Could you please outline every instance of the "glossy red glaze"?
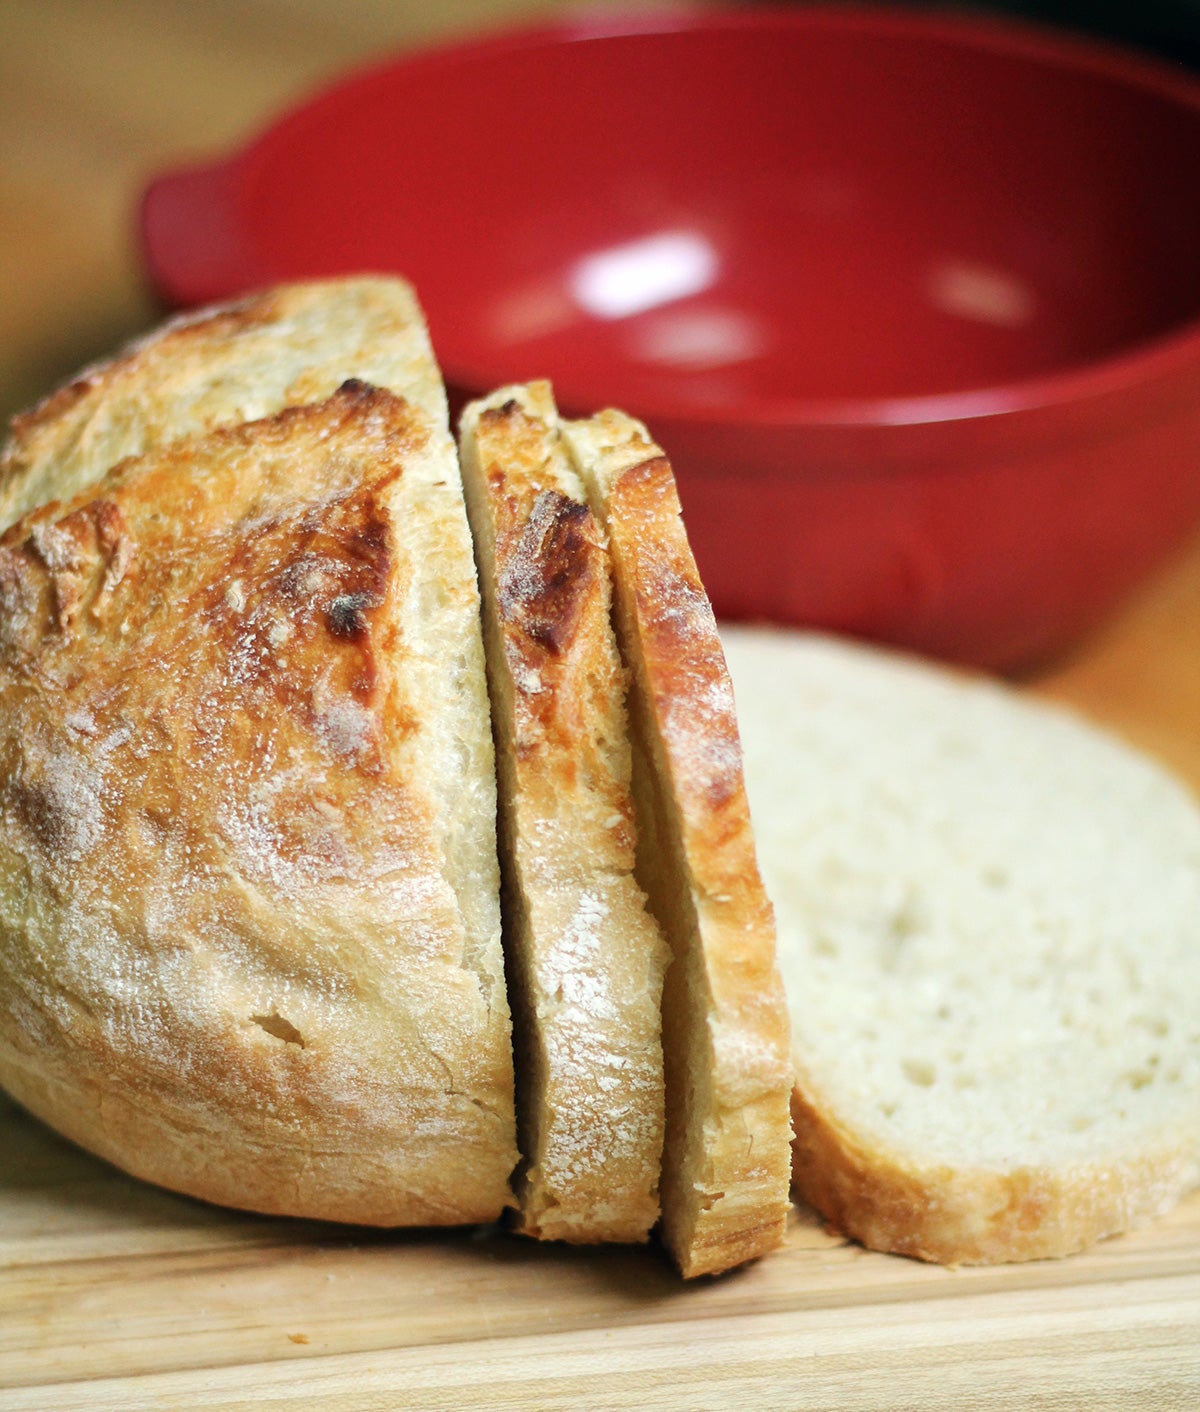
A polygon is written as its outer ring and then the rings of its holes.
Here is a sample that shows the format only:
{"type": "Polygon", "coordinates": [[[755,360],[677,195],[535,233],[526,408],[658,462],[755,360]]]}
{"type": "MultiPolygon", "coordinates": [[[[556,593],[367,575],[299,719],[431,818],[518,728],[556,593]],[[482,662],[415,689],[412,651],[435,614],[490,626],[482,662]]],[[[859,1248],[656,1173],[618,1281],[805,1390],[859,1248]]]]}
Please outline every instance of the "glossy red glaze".
{"type": "Polygon", "coordinates": [[[279,279],[363,269],[399,269],[418,285],[448,381],[469,391],[542,374],[571,411],[617,403],[646,418],[675,461],[696,556],[720,611],[849,630],[984,664],[1005,667],[1051,651],[1093,620],[1200,517],[1200,83],[1137,57],[1004,24],[848,9],[684,10],[568,22],[418,55],[353,77],[292,113],[229,161],[160,178],[145,195],[142,236],[154,284],[171,303],[191,304],[279,279]]]}

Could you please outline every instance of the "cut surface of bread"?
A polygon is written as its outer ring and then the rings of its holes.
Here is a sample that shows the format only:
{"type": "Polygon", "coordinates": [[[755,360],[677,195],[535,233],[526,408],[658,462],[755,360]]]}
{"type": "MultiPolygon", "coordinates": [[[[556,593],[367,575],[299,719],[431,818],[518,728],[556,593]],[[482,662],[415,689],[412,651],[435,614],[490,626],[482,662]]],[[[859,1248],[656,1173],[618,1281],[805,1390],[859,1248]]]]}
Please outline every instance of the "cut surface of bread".
{"type": "Polygon", "coordinates": [[[638,874],[673,952],[662,1000],[667,1109],[661,1190],[663,1239],[685,1276],[715,1273],[771,1250],[782,1238],[788,1210],[791,1077],[786,1006],[776,961],[772,911],[760,881],[745,793],[732,691],[714,621],[687,542],[670,465],[639,423],[611,410],[585,421],[563,423],[563,433],[612,547],[618,640],[631,675],[630,720],[638,830],[638,874]]]}
{"type": "MultiPolygon", "coordinates": [[[[10,526],[0,546],[0,1081],[16,1098],[68,1136],[144,1178],[211,1200],[256,1210],[378,1224],[441,1224],[494,1219],[512,1199],[508,1179],[517,1160],[509,1022],[500,941],[494,773],[476,583],[458,469],[423,328],[406,286],[378,282],[276,291],[229,312],[209,311],[112,365],[20,425],[7,465],[31,494],[55,498],[10,526]],[[334,333],[376,306],[380,338],[407,329],[389,375],[406,393],[409,355],[424,347],[412,401],[354,380],[326,391],[344,355],[321,346],[321,319],[295,313],[324,303],[334,333]],[[231,319],[234,339],[254,308],[253,357],[239,363],[215,331],[231,319]],[[185,375],[179,373],[180,340],[195,340],[185,375]],[[279,398],[313,393],[318,400],[281,408],[279,398]],[[184,386],[178,422],[170,399],[184,386]]],[[[387,373],[382,352],[362,365],[387,373]]]]}
{"type": "Polygon", "coordinates": [[[634,834],[624,680],[610,619],[611,590],[607,550],[558,436],[556,409],[547,383],[502,389],[465,409],[461,427],[462,467],[481,580],[500,796],[500,836],[510,997],[514,1015],[520,1146],[526,1160],[517,1182],[521,1229],[541,1239],[644,1241],[658,1216],[658,1185],[663,1136],[663,1087],[660,1006],[667,951],[634,877],[634,834]]]}
{"type": "Polygon", "coordinates": [[[963,679],[884,654],[796,634],[727,629],[725,644],[739,699],[748,780],[763,871],[776,908],[781,959],[791,1001],[796,1077],[795,1189],[830,1220],[866,1245],[943,1262],[998,1262],[1064,1255],[1161,1214],[1200,1180],[1200,812],[1186,791],[1158,768],[1081,721],[988,683],[963,679]]]}

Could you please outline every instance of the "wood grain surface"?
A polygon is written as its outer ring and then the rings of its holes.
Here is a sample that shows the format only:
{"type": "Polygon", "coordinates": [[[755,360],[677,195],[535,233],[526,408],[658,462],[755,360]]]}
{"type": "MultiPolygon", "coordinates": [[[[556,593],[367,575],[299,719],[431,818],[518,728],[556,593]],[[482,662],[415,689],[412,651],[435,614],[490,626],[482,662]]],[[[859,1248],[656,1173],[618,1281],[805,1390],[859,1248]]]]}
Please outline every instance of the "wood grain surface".
{"type": "Polygon", "coordinates": [[[537,1245],[499,1231],[385,1234],[238,1215],[148,1188],[79,1151],[0,1098],[0,1384],[0,1408],[33,1412],[67,1409],[251,1408],[303,1402],[305,1408],[690,1408],[1195,1407],[1200,1396],[1200,1200],[1189,1200],[1166,1220],[1069,1260],[999,1268],[950,1270],[868,1252],[843,1242],[798,1208],[784,1250],[734,1275],[683,1286],[656,1248],[579,1250],[537,1245]]]}
{"type": "MultiPolygon", "coordinates": [[[[0,1097],[0,1411],[280,1407],[361,1412],[392,1408],[982,1409],[1200,1408],[1200,1197],[1158,1224],[1066,1261],[988,1270],[944,1270],[847,1246],[798,1209],[783,1252],[731,1277],[683,1287],[656,1249],[581,1251],[539,1248],[500,1232],[386,1235],[236,1215],[150,1189],[71,1147],[0,1097]]],[[[153,170],[227,147],[300,92],[360,58],[552,7],[511,0],[457,0],[434,6],[383,0],[144,0],[0,0],[0,413],[8,414],[87,361],[157,317],[139,274],[131,222],[138,191],[153,170]]],[[[1194,538],[1108,624],[1026,684],[1114,728],[1200,786],[1200,538],[1194,538]]]]}

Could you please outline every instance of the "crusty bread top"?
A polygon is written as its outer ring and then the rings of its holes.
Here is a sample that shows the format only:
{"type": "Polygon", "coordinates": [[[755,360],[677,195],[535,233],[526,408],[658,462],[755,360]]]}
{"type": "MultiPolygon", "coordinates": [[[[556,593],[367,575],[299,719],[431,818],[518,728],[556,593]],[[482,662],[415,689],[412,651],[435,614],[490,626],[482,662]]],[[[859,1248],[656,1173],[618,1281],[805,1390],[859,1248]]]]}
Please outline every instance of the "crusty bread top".
{"type": "MultiPolygon", "coordinates": [[[[475,579],[456,463],[445,423],[389,392],[352,381],[322,401],[239,422],[246,408],[320,390],[339,358],[320,347],[319,320],[254,328],[255,358],[228,384],[212,368],[232,366],[212,313],[161,339],[162,366],[142,349],[23,422],[7,462],[27,494],[66,496],[11,526],[0,546],[0,1080],[17,1098],[73,1138],[148,1179],[236,1206],[382,1224],[492,1220],[509,1201],[508,1177],[516,1161],[509,1026],[500,947],[492,758],[475,579]],[[213,336],[212,363],[198,362],[177,385],[174,341],[213,336]],[[105,472],[107,457],[156,439],[162,444],[105,472]],[[182,435],[193,419],[214,430],[182,435]]],[[[325,305],[336,330],[346,286],[265,295],[253,308],[278,312],[325,305]]],[[[350,284],[349,303],[385,307],[379,337],[411,306],[406,289],[350,284]]],[[[398,357],[375,351],[398,374],[425,335],[417,313],[398,357]]],[[[438,407],[430,361],[415,378],[418,401],[438,407]]]]}
{"type": "MultiPolygon", "coordinates": [[[[462,675],[432,673],[428,698],[430,729],[452,731],[465,720],[467,704],[486,710],[482,640],[469,600],[478,601],[456,453],[447,422],[446,396],[413,287],[395,276],[355,276],[279,286],[178,316],[103,363],[97,363],[28,412],[13,419],[12,433],[0,456],[0,525],[19,513],[72,496],[123,460],[182,438],[271,416],[284,408],[326,399],[348,379],[391,390],[424,417],[430,455],[438,461],[433,499],[442,505],[437,532],[446,540],[440,574],[457,604],[449,619],[435,614],[439,622],[454,621],[451,637],[424,650],[462,659],[462,675]]],[[[439,829],[448,845],[453,884],[469,914],[468,934],[493,937],[499,927],[497,902],[471,880],[494,851],[494,821],[486,810],[456,811],[453,792],[443,801],[439,829]]],[[[439,601],[434,581],[411,604],[410,632],[422,622],[425,605],[439,601]]]]}
{"type": "Polygon", "coordinates": [[[612,546],[621,648],[634,679],[631,703],[639,835],[639,875],[674,953],[664,992],[663,1036],[667,1086],[667,1125],[662,1178],[663,1236],[685,1276],[715,1272],[762,1253],[780,1243],[788,1209],[790,1063],[786,1006],[777,967],[772,912],[760,880],[743,779],[733,695],[714,621],[685,535],[670,465],[639,423],[611,410],[586,421],[565,423],[563,431],[612,546]]]}
{"type": "Polygon", "coordinates": [[[797,1190],[845,1230],[871,1245],[950,1263],[1061,1256],[1163,1211],[1200,1177],[1200,810],[1165,773],[1075,719],[1000,690],[876,652],[794,634],[728,629],[724,638],[739,697],[747,772],[763,869],[776,909],[795,1037],[797,1190]]]}
{"type": "Polygon", "coordinates": [[[269,416],[286,406],[323,400],[350,378],[398,391],[436,426],[446,425],[446,397],[412,287],[400,279],[359,277],[281,286],[230,303],[181,314],[105,362],[97,363],[12,422],[10,439],[0,456],[0,528],[52,499],[65,500],[120,461],[171,439],[269,416]]]}
{"type": "Polygon", "coordinates": [[[635,882],[630,760],[624,705],[625,682],[611,626],[608,552],[558,437],[556,408],[547,383],[503,389],[467,407],[462,420],[463,471],[481,575],[500,789],[501,853],[505,874],[505,932],[516,1034],[519,1128],[526,1165],[519,1183],[522,1229],[546,1240],[644,1240],[658,1216],[658,1181],[664,1128],[660,1004],[667,951],[635,882]]]}

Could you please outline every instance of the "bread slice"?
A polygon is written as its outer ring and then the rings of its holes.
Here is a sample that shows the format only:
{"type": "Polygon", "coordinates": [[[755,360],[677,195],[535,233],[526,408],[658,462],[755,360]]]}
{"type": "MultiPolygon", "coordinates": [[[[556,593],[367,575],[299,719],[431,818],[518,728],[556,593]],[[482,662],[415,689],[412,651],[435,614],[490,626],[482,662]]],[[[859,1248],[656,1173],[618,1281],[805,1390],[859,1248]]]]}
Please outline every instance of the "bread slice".
{"type": "Polygon", "coordinates": [[[521,1229],[536,1237],[576,1242],[644,1240],[657,1219],[664,1108],[660,1011],[666,947],[633,877],[634,841],[624,678],[613,634],[608,553],[558,436],[556,408],[548,384],[506,388],[466,407],[461,424],[462,467],[480,575],[500,794],[500,832],[510,999],[515,1019],[520,1147],[526,1158],[518,1183],[521,1229]]]}
{"type": "Polygon", "coordinates": [[[787,1013],[776,961],[772,911],[760,881],[743,780],[733,695],[714,621],[686,539],[670,465],[639,423],[611,410],[586,421],[564,423],[564,436],[610,540],[614,569],[618,639],[632,678],[630,718],[638,828],[638,874],[673,951],[662,1002],[667,1114],[662,1179],[662,1237],[685,1276],[718,1272],[772,1249],[782,1239],[788,1208],[790,1068],[787,1013]]]}
{"type": "Polygon", "coordinates": [[[748,781],[764,875],[775,904],[795,1042],[795,1184],[799,1193],[840,1228],[869,1246],[943,1262],[996,1262],[1064,1255],[1163,1213],[1200,1180],[1200,810],[1167,774],[1077,719],[984,682],[962,679],[894,657],[801,635],[730,629],[724,639],[739,698],[748,781]]]}
{"type": "Polygon", "coordinates": [[[493,762],[476,583],[459,475],[425,332],[407,287],[381,281],[284,290],[174,326],[22,421],[8,455],[10,503],[48,499],[0,538],[0,1083],[67,1136],[144,1178],[214,1201],[256,1210],[378,1224],[438,1224],[492,1220],[507,1206],[516,1154],[510,1031],[500,940],[493,762]],[[354,381],[326,391],[351,360],[413,398],[354,381]]]}

